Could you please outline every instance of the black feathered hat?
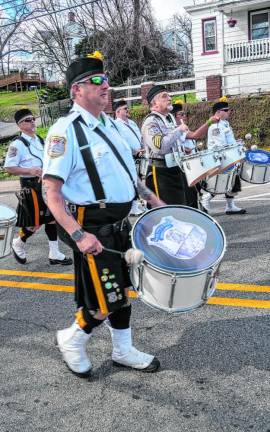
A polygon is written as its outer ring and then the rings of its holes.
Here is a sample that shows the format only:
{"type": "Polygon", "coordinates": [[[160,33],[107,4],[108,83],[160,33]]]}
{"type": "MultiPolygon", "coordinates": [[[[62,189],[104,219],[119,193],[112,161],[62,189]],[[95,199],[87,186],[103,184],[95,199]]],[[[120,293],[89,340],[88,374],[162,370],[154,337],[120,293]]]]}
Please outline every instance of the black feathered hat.
{"type": "Polygon", "coordinates": [[[104,67],[102,59],[102,55],[95,57],[95,54],[76,60],[70,64],[66,72],[66,80],[68,88],[70,88],[72,84],[79,81],[88,76],[96,74],[100,74],[104,73],[104,67]]]}
{"type": "Polygon", "coordinates": [[[176,102],[172,104],[173,110],[171,111],[174,115],[175,114],[180,111],[183,111],[183,105],[181,101],[179,99],[179,101],[177,100],[176,102]]]}
{"type": "Polygon", "coordinates": [[[16,111],[14,115],[14,119],[17,124],[24,118],[29,116],[33,116],[33,113],[28,109],[21,109],[17,111],[16,111]]]}
{"type": "Polygon", "coordinates": [[[227,109],[229,108],[229,106],[228,102],[218,102],[214,104],[212,110],[213,114],[215,114],[218,110],[227,109]]]}
{"type": "Polygon", "coordinates": [[[156,85],[151,88],[147,94],[146,98],[148,103],[150,104],[150,103],[154,97],[158,94],[162,92],[166,92],[167,90],[165,86],[161,85],[156,85]]]}
{"type": "Polygon", "coordinates": [[[114,112],[120,107],[128,105],[127,104],[127,102],[126,101],[122,99],[122,100],[114,102],[112,107],[114,112]]]}

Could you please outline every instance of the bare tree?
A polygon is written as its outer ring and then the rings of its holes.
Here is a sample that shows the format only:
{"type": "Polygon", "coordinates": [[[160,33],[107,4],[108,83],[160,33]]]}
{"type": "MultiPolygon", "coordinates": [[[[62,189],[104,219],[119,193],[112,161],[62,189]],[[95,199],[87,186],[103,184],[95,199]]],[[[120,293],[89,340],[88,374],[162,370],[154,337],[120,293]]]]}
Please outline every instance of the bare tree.
{"type": "Polygon", "coordinates": [[[177,32],[181,41],[181,44],[183,48],[186,52],[186,59],[188,64],[191,64],[193,61],[193,53],[192,32],[192,23],[190,15],[189,16],[186,12],[185,14],[175,14],[173,18],[173,25],[176,30],[177,28],[177,32]]]}
{"type": "Polygon", "coordinates": [[[13,56],[19,53],[29,53],[30,49],[25,42],[23,35],[23,23],[26,18],[33,14],[34,10],[29,8],[27,4],[27,0],[23,0],[19,3],[15,0],[9,2],[6,7],[0,5],[0,62],[1,74],[4,76],[9,73],[9,65],[13,56]],[[8,12],[12,9],[12,13],[8,12]]]}

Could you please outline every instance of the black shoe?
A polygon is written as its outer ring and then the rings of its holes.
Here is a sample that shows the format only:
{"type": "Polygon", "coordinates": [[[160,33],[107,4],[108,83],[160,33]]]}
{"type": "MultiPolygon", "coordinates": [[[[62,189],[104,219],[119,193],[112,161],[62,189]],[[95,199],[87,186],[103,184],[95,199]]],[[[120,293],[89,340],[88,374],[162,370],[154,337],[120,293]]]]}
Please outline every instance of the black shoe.
{"type": "Polygon", "coordinates": [[[65,266],[70,265],[74,262],[73,261],[71,258],[66,258],[66,256],[63,260],[55,259],[49,259],[50,266],[51,265],[56,265],[58,264],[63,265],[65,266]]]}
{"type": "Polygon", "coordinates": [[[244,209],[241,209],[237,211],[226,211],[226,215],[230,215],[241,214],[245,214],[248,212],[244,209]]]}
{"type": "Polygon", "coordinates": [[[13,248],[12,249],[12,250],[14,257],[18,263],[23,264],[25,264],[27,260],[26,258],[22,258],[18,256],[13,248]]]}
{"type": "Polygon", "coordinates": [[[142,369],[138,369],[131,366],[127,366],[119,363],[115,361],[113,361],[113,365],[119,367],[123,367],[133,369],[142,372],[148,373],[152,373],[157,372],[160,367],[160,362],[155,356],[154,359],[152,361],[146,368],[142,369]]]}

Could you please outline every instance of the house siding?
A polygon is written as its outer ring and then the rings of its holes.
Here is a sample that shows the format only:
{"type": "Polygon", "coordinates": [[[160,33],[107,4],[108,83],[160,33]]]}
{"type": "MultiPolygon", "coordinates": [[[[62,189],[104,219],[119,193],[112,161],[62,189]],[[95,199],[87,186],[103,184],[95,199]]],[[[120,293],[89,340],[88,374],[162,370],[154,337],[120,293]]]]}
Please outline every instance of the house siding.
{"type": "Polygon", "coordinates": [[[249,42],[249,11],[256,9],[255,5],[250,2],[250,7],[233,13],[233,17],[238,21],[236,25],[233,29],[228,26],[227,21],[230,17],[230,13],[226,14],[218,10],[209,3],[209,8],[200,10],[192,10],[192,25],[193,53],[195,80],[195,84],[198,98],[204,99],[207,97],[206,84],[206,77],[210,75],[223,75],[223,94],[228,94],[232,95],[257,92],[259,88],[263,91],[270,91],[270,59],[249,61],[230,64],[225,64],[225,47],[228,43],[249,42]],[[202,20],[216,17],[217,29],[217,54],[212,54],[203,53],[202,27],[202,20]]]}

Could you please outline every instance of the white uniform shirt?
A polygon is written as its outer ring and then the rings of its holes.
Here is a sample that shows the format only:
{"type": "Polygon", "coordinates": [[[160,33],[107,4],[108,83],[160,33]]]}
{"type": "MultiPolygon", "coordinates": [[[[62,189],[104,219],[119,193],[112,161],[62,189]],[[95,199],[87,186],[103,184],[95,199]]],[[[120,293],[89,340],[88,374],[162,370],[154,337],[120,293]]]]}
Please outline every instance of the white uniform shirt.
{"type": "Polygon", "coordinates": [[[210,149],[216,146],[224,146],[236,144],[236,142],[233,131],[228,121],[226,120],[220,120],[219,122],[210,126],[208,130],[208,149],[210,149]]]}
{"type": "Polygon", "coordinates": [[[118,118],[116,120],[115,118],[116,125],[121,135],[127,142],[129,144],[131,149],[133,153],[135,153],[139,152],[142,148],[142,138],[141,133],[139,128],[135,122],[129,119],[127,123],[122,120],[123,119],[118,118]]]}
{"type": "Polygon", "coordinates": [[[66,117],[60,118],[50,129],[46,141],[44,157],[44,165],[43,174],[59,178],[64,182],[62,189],[62,193],[65,199],[75,204],[84,205],[92,204],[97,202],[80,151],[72,122],[76,118],[81,115],[86,125],[81,123],[84,132],[88,140],[99,176],[106,196],[105,202],[110,203],[120,203],[132,201],[135,195],[133,184],[128,175],[108,145],[94,130],[98,126],[101,131],[106,134],[115,146],[125,162],[136,184],[137,178],[136,170],[131,151],[129,146],[116,129],[112,121],[102,112],[102,117],[105,123],[105,126],[96,118],[76,103],[74,103],[71,114],[66,117]]]}
{"type": "MultiPolygon", "coordinates": [[[[32,137],[23,133],[20,135],[29,142],[29,148],[23,142],[18,139],[13,140],[9,147],[4,166],[5,168],[10,167],[18,167],[27,168],[38,167],[42,167],[42,163],[44,151],[44,147],[37,136],[32,137]]],[[[28,175],[21,175],[21,177],[35,177],[28,175]]]]}

